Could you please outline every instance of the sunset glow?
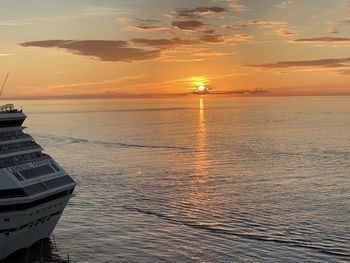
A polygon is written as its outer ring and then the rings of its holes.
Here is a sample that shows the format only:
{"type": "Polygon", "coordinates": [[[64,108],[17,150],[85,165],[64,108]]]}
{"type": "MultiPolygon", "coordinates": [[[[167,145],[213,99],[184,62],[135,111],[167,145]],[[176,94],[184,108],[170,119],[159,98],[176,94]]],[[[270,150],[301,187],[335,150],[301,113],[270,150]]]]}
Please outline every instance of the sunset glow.
{"type": "Polygon", "coordinates": [[[0,56],[0,80],[9,70],[10,76],[3,96],[7,98],[96,98],[177,96],[190,94],[198,87],[203,86],[220,91],[220,94],[238,96],[242,94],[253,96],[324,95],[339,95],[350,94],[349,82],[350,60],[348,56],[349,33],[350,29],[347,22],[349,15],[348,1],[342,0],[329,1],[237,0],[218,0],[172,1],[82,1],[46,1],[36,0],[32,2],[15,0],[3,2],[0,29],[2,38],[0,56]]]}
{"type": "Polygon", "coordinates": [[[0,33],[0,223],[0,262],[252,262],[344,262],[350,259],[350,233],[349,229],[350,177],[350,0],[32,0],[1,0],[0,33]]]}

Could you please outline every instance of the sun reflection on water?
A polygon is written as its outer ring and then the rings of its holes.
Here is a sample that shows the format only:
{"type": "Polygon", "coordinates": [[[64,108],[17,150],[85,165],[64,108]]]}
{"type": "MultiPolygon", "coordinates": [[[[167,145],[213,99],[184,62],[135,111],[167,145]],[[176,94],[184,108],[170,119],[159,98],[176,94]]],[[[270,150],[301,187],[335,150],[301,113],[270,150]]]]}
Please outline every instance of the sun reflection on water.
{"type": "Polygon", "coordinates": [[[192,182],[192,186],[188,193],[186,202],[190,205],[190,209],[186,210],[186,215],[190,218],[195,218],[201,224],[211,224],[210,214],[215,213],[215,209],[212,207],[213,195],[212,183],[210,180],[209,167],[210,169],[210,158],[208,152],[207,129],[205,99],[202,95],[199,99],[198,117],[196,135],[196,150],[193,161],[193,173],[191,178],[192,182]]]}
{"type": "Polygon", "coordinates": [[[199,116],[198,123],[197,140],[195,160],[195,176],[197,176],[198,183],[205,183],[207,180],[208,170],[209,164],[208,159],[206,131],[206,125],[205,114],[204,101],[203,97],[200,97],[199,104],[199,116]]]}

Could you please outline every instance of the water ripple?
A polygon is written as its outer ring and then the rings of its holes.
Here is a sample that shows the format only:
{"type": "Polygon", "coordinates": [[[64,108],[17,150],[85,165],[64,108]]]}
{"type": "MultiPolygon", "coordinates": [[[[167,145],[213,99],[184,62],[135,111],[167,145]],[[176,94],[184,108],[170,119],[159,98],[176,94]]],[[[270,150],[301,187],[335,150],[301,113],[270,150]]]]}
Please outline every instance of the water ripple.
{"type": "Polygon", "coordinates": [[[196,229],[208,231],[216,234],[236,236],[242,238],[258,241],[269,242],[284,244],[290,246],[313,250],[322,253],[334,256],[345,258],[350,258],[350,254],[345,251],[341,249],[332,248],[332,250],[317,246],[296,241],[290,240],[276,239],[272,237],[260,235],[255,235],[240,233],[229,230],[219,228],[204,224],[200,224],[184,220],[177,219],[161,213],[134,207],[127,206],[123,206],[124,209],[140,213],[147,215],[151,215],[170,222],[190,227],[196,229]]]}

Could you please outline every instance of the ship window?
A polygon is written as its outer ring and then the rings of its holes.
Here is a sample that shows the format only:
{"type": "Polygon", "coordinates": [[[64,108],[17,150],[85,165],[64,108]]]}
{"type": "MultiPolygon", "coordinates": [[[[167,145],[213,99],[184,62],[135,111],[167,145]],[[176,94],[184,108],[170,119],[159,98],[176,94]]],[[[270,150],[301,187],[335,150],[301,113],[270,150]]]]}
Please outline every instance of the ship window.
{"type": "Polygon", "coordinates": [[[24,224],[26,225],[23,225],[19,228],[20,230],[27,227],[29,224],[24,224]]]}
{"type": "Polygon", "coordinates": [[[55,170],[49,165],[45,165],[43,166],[37,167],[25,170],[20,172],[22,176],[26,179],[30,179],[45,175],[50,174],[55,172],[55,170]]]}
{"type": "Polygon", "coordinates": [[[0,233],[5,233],[5,235],[7,235],[11,232],[17,231],[17,228],[11,228],[13,229],[8,229],[0,230],[0,233]]]}
{"type": "Polygon", "coordinates": [[[74,182],[72,178],[68,176],[63,176],[65,177],[61,177],[48,181],[44,182],[45,186],[50,189],[53,189],[70,183],[74,182]]]}
{"type": "Polygon", "coordinates": [[[51,165],[56,171],[60,171],[60,170],[53,162],[51,165]]]}
{"type": "Polygon", "coordinates": [[[0,199],[5,198],[21,197],[26,196],[26,193],[21,189],[8,189],[4,190],[0,190],[0,199]]]}
{"type": "Polygon", "coordinates": [[[40,193],[45,191],[46,189],[40,184],[35,184],[37,185],[33,185],[26,187],[23,189],[27,195],[32,195],[40,193]]]}
{"type": "Polygon", "coordinates": [[[58,212],[51,214],[50,217],[52,217],[58,215],[62,213],[62,211],[58,211],[58,212]]]}
{"type": "Polygon", "coordinates": [[[20,181],[23,181],[24,180],[22,176],[19,176],[21,175],[17,172],[13,173],[16,178],[20,181]]]}

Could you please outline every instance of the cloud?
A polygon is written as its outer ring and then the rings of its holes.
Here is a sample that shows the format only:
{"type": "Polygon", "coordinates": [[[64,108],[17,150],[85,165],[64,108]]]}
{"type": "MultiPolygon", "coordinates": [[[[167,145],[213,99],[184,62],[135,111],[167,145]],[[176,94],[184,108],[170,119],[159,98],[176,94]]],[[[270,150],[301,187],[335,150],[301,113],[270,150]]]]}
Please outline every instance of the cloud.
{"type": "Polygon", "coordinates": [[[173,21],[171,25],[181,30],[186,31],[195,32],[202,31],[205,26],[205,24],[199,21],[195,20],[188,20],[184,21],[173,21]]]}
{"type": "Polygon", "coordinates": [[[20,20],[6,20],[4,21],[0,21],[0,26],[19,26],[32,25],[36,24],[36,23],[32,21],[20,20]]]}
{"type": "Polygon", "coordinates": [[[340,69],[336,71],[337,74],[342,75],[350,75],[350,69],[340,69]]]}
{"type": "Polygon", "coordinates": [[[16,54],[8,53],[0,53],[0,57],[13,56],[16,54]]]}
{"type": "Polygon", "coordinates": [[[288,23],[284,21],[274,20],[249,20],[244,22],[241,22],[241,24],[250,25],[274,25],[272,26],[281,25],[285,25],[288,23]]]}
{"type": "Polygon", "coordinates": [[[222,52],[218,51],[208,48],[204,48],[188,46],[184,47],[184,46],[180,48],[169,49],[165,51],[161,59],[166,62],[195,62],[215,59],[219,57],[235,55],[237,53],[235,52],[222,52]]]}
{"type": "Polygon", "coordinates": [[[190,40],[177,38],[167,39],[151,39],[139,38],[135,38],[130,40],[131,43],[136,44],[153,47],[157,47],[170,48],[175,46],[186,45],[190,45],[197,44],[200,42],[197,40],[193,40],[195,39],[190,40]]]}
{"type": "Polygon", "coordinates": [[[217,94],[252,94],[259,94],[268,92],[267,90],[263,89],[244,89],[242,90],[231,90],[219,91],[215,91],[212,93],[217,94]]]}
{"type": "Polygon", "coordinates": [[[347,19],[340,21],[340,23],[346,25],[350,25],[350,19],[347,19]]]}
{"type": "Polygon", "coordinates": [[[248,8],[244,5],[239,3],[239,0],[227,0],[229,9],[237,12],[247,11],[251,10],[248,8]]]}
{"type": "Polygon", "coordinates": [[[135,31],[161,31],[170,29],[169,27],[165,26],[153,26],[141,25],[138,25],[134,26],[129,26],[128,29],[135,31]]]}
{"type": "Polygon", "coordinates": [[[128,29],[134,31],[159,31],[168,30],[171,28],[162,22],[162,21],[154,19],[148,19],[132,18],[122,17],[117,20],[124,24],[129,24],[128,29]]]}
{"type": "Polygon", "coordinates": [[[229,36],[225,36],[225,41],[240,42],[249,42],[253,40],[253,36],[246,34],[236,34],[229,36]]]}
{"type": "Polygon", "coordinates": [[[238,30],[249,29],[249,27],[256,27],[263,30],[267,29],[270,31],[264,31],[264,33],[269,34],[274,33],[279,36],[285,37],[289,37],[294,36],[297,34],[295,29],[288,25],[289,24],[285,21],[279,20],[249,20],[245,21],[241,21],[236,25],[225,25],[225,28],[228,29],[238,30]]]}
{"type": "Polygon", "coordinates": [[[294,43],[313,43],[317,44],[334,43],[342,44],[346,43],[350,43],[350,38],[342,37],[319,37],[315,38],[305,38],[293,40],[294,43]]]}
{"type": "Polygon", "coordinates": [[[280,26],[287,26],[287,22],[283,21],[275,20],[249,20],[245,21],[240,21],[237,23],[231,24],[227,24],[223,25],[223,28],[230,30],[233,30],[240,31],[249,27],[251,27],[255,26],[261,28],[272,28],[280,26]]]}
{"type": "Polygon", "coordinates": [[[21,43],[20,45],[24,47],[58,48],[63,49],[71,53],[75,54],[94,58],[103,61],[118,62],[116,61],[129,62],[151,60],[158,59],[161,55],[160,50],[156,49],[143,49],[131,47],[129,46],[127,41],[101,40],[82,40],[78,41],[72,40],[45,40],[43,41],[37,41],[21,43]]]}
{"type": "Polygon", "coordinates": [[[73,88],[79,89],[80,88],[85,88],[91,86],[97,86],[101,87],[102,86],[113,85],[118,83],[129,82],[131,81],[143,79],[149,75],[145,74],[142,74],[140,75],[124,76],[117,79],[109,80],[105,80],[93,82],[88,82],[70,83],[66,84],[52,85],[48,86],[48,89],[52,90],[56,90],[56,89],[61,91],[67,89],[71,90],[73,88]]]}
{"type": "Polygon", "coordinates": [[[200,57],[213,57],[226,56],[235,55],[238,53],[234,52],[225,52],[215,51],[208,49],[204,49],[199,51],[198,51],[194,53],[195,56],[200,57]]]}
{"type": "Polygon", "coordinates": [[[208,30],[204,30],[203,33],[206,34],[213,34],[217,33],[217,30],[215,29],[206,29],[208,30]]]}
{"type": "Polygon", "coordinates": [[[275,5],[275,8],[285,9],[290,7],[294,7],[295,5],[294,1],[292,0],[288,0],[286,1],[285,1],[279,4],[275,5]]]}
{"type": "Polygon", "coordinates": [[[225,41],[225,37],[221,35],[217,34],[216,35],[210,34],[204,34],[204,35],[200,37],[200,40],[204,42],[211,43],[220,43],[225,41]]]}
{"type": "Polygon", "coordinates": [[[237,25],[225,24],[221,26],[224,27],[222,28],[229,30],[242,31],[245,27],[246,29],[246,25],[237,25]]]}
{"type": "Polygon", "coordinates": [[[159,48],[162,52],[162,61],[171,62],[190,62],[201,61],[215,58],[220,56],[236,54],[233,52],[219,52],[206,48],[201,48],[194,45],[205,44],[214,44],[223,43],[226,41],[234,41],[230,38],[226,40],[226,36],[218,35],[211,35],[205,34],[199,38],[185,39],[176,38],[168,39],[151,39],[139,38],[131,39],[129,42],[134,45],[139,45],[147,47],[154,47],[159,48]]]}
{"type": "Polygon", "coordinates": [[[279,36],[285,36],[289,37],[297,35],[296,34],[295,30],[287,28],[282,28],[278,29],[274,32],[279,36]]]}
{"type": "Polygon", "coordinates": [[[221,7],[215,6],[208,7],[200,6],[202,7],[197,7],[192,9],[188,8],[180,8],[165,15],[167,16],[174,19],[189,19],[200,18],[209,15],[221,13],[227,11],[227,9],[221,7]]]}
{"type": "Polygon", "coordinates": [[[255,64],[245,65],[245,66],[257,68],[264,68],[268,69],[283,68],[304,67],[309,67],[330,68],[336,68],[347,67],[346,63],[350,63],[350,56],[349,58],[327,59],[312,60],[290,61],[286,61],[273,63],[259,64],[255,64]]]}
{"type": "Polygon", "coordinates": [[[53,22],[65,20],[70,20],[79,18],[83,18],[97,16],[107,16],[124,15],[129,14],[133,11],[130,9],[114,8],[94,6],[87,6],[82,9],[77,13],[68,15],[46,16],[44,15],[39,17],[28,19],[6,20],[0,20],[0,26],[23,26],[41,24],[49,22],[53,22]]]}
{"type": "MultiPolygon", "coordinates": [[[[166,39],[166,38],[153,39],[143,38],[134,38],[127,41],[105,40],[49,40],[25,42],[20,44],[23,47],[55,48],[64,50],[70,53],[96,59],[101,61],[116,62],[130,62],[161,59],[163,61],[174,61],[174,59],[179,59],[182,61],[199,61],[204,60],[202,53],[198,52],[200,49],[191,47],[195,45],[206,44],[232,43],[252,40],[252,36],[245,34],[222,35],[220,34],[209,34],[216,31],[208,31],[208,33],[198,37],[189,39],[175,38],[166,39]],[[189,52],[197,57],[190,56],[190,59],[184,58],[177,58],[169,56],[169,51],[186,53],[189,48],[192,50],[189,52]]],[[[208,57],[222,56],[223,54],[215,53],[211,53],[208,57]]],[[[232,54],[232,52],[226,54],[228,55],[232,54]]]]}
{"type": "Polygon", "coordinates": [[[327,32],[332,34],[336,34],[340,32],[339,31],[337,27],[333,26],[329,26],[327,29],[327,32]]]}
{"type": "Polygon", "coordinates": [[[86,6],[82,11],[81,16],[110,16],[124,14],[128,14],[132,11],[130,9],[114,8],[98,6],[86,6]]]}
{"type": "MultiPolygon", "coordinates": [[[[265,93],[269,92],[268,91],[264,89],[250,89],[232,90],[218,90],[208,89],[206,93],[206,94],[210,94],[229,95],[255,95],[265,93]]],[[[201,94],[198,90],[194,90],[194,91],[189,94],[201,94]]]]}

